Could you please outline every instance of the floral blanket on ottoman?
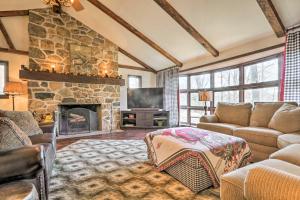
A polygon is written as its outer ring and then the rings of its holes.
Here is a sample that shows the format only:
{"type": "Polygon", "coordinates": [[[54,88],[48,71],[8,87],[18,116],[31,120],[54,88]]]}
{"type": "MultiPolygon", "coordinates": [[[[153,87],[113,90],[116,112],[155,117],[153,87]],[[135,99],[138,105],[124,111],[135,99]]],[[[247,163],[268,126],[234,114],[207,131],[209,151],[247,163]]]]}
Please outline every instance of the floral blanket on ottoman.
{"type": "Polygon", "coordinates": [[[201,164],[207,171],[215,188],[219,186],[219,184],[221,175],[234,170],[245,165],[249,162],[251,156],[251,152],[247,143],[244,139],[219,133],[196,128],[186,127],[180,127],[178,128],[174,128],[158,130],[147,134],[145,141],[148,147],[148,154],[150,159],[153,163],[160,171],[164,170],[180,161],[183,161],[190,157],[194,157],[198,159],[201,164]]]}

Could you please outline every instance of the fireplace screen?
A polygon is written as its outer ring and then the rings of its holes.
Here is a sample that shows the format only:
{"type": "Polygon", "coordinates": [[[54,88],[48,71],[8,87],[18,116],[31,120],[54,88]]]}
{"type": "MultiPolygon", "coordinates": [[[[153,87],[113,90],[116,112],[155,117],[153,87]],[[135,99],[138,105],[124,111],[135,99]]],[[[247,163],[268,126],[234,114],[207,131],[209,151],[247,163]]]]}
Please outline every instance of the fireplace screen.
{"type": "Polygon", "coordinates": [[[76,106],[72,105],[74,106],[63,106],[61,107],[60,118],[60,134],[63,135],[77,134],[79,133],[90,132],[98,130],[98,117],[97,110],[92,108],[94,107],[92,106],[90,107],[86,105],[82,106],[78,105],[76,106]]]}

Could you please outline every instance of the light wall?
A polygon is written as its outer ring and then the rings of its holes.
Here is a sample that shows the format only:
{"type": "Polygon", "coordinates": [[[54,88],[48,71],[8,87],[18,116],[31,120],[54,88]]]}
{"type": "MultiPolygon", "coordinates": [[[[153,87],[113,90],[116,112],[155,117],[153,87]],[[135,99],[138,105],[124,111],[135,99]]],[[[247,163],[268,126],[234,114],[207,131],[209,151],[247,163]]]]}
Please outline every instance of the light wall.
{"type": "MultiPolygon", "coordinates": [[[[181,69],[182,70],[188,69],[193,67],[202,65],[218,61],[232,57],[250,52],[252,52],[269,47],[284,43],[286,38],[278,38],[275,36],[270,36],[265,38],[250,42],[240,46],[234,47],[228,50],[220,51],[220,55],[218,57],[214,57],[210,55],[198,58],[185,63],[181,69]]],[[[225,62],[217,63],[219,64],[214,64],[188,71],[183,72],[180,74],[186,74],[200,72],[232,66],[251,61],[271,55],[283,52],[284,47],[280,47],[275,49],[243,57],[225,62]]]]}
{"type": "MultiPolygon", "coordinates": [[[[28,56],[23,55],[19,55],[8,53],[1,53],[0,51],[0,60],[4,61],[8,61],[9,65],[9,81],[21,81],[19,78],[19,72],[21,65],[25,65],[28,66],[28,56]]],[[[16,96],[15,101],[15,110],[23,111],[24,110],[28,110],[28,95],[26,94],[27,95],[16,96]]],[[[12,100],[11,98],[9,99],[0,99],[0,109],[7,110],[12,110],[12,100]]],[[[24,85],[27,86],[26,82],[23,82],[24,85]]]]}
{"type": "Polygon", "coordinates": [[[128,75],[138,75],[142,77],[142,87],[145,88],[156,87],[156,74],[150,72],[135,70],[120,68],[119,69],[119,74],[122,75],[122,78],[125,79],[125,86],[122,86],[120,89],[120,106],[121,110],[126,110],[127,108],[127,97],[128,79],[128,75]]]}

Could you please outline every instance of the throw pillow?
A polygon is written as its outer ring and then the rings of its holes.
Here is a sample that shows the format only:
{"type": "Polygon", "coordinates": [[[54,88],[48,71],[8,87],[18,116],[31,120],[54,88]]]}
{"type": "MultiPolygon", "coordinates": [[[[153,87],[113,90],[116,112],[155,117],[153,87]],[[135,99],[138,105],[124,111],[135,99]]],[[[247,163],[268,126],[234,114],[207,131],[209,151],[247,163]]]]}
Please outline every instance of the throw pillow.
{"type": "Polygon", "coordinates": [[[284,104],[276,111],[271,120],[269,124],[269,128],[271,128],[280,131],[284,133],[291,133],[295,132],[300,131],[300,107],[293,105],[288,104],[284,104]]]}
{"type": "Polygon", "coordinates": [[[6,150],[23,147],[23,146],[28,145],[32,145],[31,141],[27,135],[12,121],[8,118],[0,117],[0,150],[6,150]]]}
{"type": "Polygon", "coordinates": [[[0,110],[0,117],[6,117],[13,121],[19,128],[29,136],[40,134],[43,134],[42,130],[39,127],[37,122],[34,118],[31,112],[27,111],[8,111],[0,110]]]}
{"type": "Polygon", "coordinates": [[[250,103],[235,103],[237,104],[229,103],[218,103],[215,113],[219,120],[219,122],[223,123],[227,123],[239,125],[244,126],[248,126],[252,108],[252,104],[250,103]]]}
{"type": "MultiPolygon", "coordinates": [[[[260,103],[255,103],[255,106],[253,111],[252,112],[250,120],[250,126],[253,127],[265,127],[267,128],[270,121],[274,114],[284,103],[285,102],[258,102],[260,103]]],[[[297,103],[293,102],[288,102],[288,104],[297,105],[297,103]]]]}

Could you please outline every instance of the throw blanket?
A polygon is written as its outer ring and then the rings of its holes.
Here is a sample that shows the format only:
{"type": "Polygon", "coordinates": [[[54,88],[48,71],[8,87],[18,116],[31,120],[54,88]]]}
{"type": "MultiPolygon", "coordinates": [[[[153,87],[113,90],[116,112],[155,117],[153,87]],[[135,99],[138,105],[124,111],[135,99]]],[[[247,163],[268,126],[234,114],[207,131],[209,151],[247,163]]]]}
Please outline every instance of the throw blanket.
{"type": "Polygon", "coordinates": [[[240,138],[219,133],[196,128],[186,127],[181,127],[177,128],[158,130],[150,133],[145,137],[145,141],[148,147],[148,155],[151,162],[161,171],[175,164],[180,161],[183,161],[190,157],[196,158],[199,162],[207,171],[213,183],[214,187],[218,187],[220,182],[220,176],[225,173],[232,171],[247,164],[251,156],[251,152],[246,141],[240,138]]]}

